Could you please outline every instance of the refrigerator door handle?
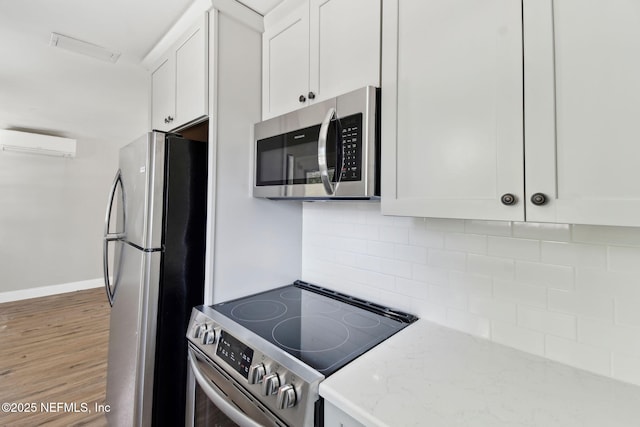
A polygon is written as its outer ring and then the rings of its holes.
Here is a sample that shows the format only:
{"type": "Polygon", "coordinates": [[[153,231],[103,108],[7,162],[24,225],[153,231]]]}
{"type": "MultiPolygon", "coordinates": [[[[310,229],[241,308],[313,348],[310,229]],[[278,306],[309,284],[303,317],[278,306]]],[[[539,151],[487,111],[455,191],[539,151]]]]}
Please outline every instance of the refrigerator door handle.
{"type": "Polygon", "coordinates": [[[108,245],[110,241],[117,241],[124,237],[124,233],[109,233],[111,214],[115,195],[118,185],[122,186],[121,177],[121,172],[119,169],[115,177],[109,193],[105,219],[105,224],[103,246],[103,264],[105,289],[110,306],[113,306],[115,288],[112,292],[110,281],[109,270],[109,262],[108,245]]]}

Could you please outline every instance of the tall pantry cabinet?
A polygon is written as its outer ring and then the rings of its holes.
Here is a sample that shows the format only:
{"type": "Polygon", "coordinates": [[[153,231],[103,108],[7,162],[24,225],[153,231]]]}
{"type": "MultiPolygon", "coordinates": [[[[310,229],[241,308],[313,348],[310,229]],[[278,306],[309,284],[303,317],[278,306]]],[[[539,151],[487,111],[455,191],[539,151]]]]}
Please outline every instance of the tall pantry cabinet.
{"type": "Polygon", "coordinates": [[[640,152],[640,129],[633,124],[640,115],[640,51],[640,3],[632,0],[597,1],[561,0],[431,0],[386,0],[383,5],[382,112],[382,209],[385,214],[414,216],[625,225],[640,225],[640,169],[636,165],[640,152]]]}

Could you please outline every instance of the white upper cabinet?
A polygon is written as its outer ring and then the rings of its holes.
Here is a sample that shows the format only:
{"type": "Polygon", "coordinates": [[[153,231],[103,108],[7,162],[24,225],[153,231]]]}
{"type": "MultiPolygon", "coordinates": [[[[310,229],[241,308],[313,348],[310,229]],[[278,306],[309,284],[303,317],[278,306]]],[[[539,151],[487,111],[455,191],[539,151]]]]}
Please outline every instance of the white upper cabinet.
{"type": "Polygon", "coordinates": [[[205,13],[189,30],[185,32],[161,59],[158,66],[152,74],[152,89],[151,112],[153,129],[168,131],[182,126],[205,116],[208,112],[208,20],[205,13]]]}
{"type": "Polygon", "coordinates": [[[265,20],[266,27],[263,36],[263,118],[273,117],[322,100],[336,96],[367,85],[380,86],[380,52],[381,0],[306,0],[287,13],[282,13],[293,1],[285,2],[273,11],[265,20]]]}
{"type": "Polygon", "coordinates": [[[640,2],[632,0],[593,1],[569,0],[540,0],[524,2],[525,91],[527,219],[533,221],[640,226],[640,27],[640,2]],[[534,205],[529,199],[536,193],[544,194],[547,201],[543,206],[534,205]]]}
{"type": "Polygon", "coordinates": [[[310,28],[309,47],[311,62],[309,80],[310,92],[314,93],[318,102],[368,85],[380,87],[380,53],[381,7],[380,0],[310,0],[310,28]]]}
{"type": "Polygon", "coordinates": [[[272,117],[295,109],[305,104],[309,88],[309,4],[305,3],[267,29],[263,34],[263,118],[272,117]]]}
{"type": "Polygon", "coordinates": [[[521,2],[511,0],[385,0],[383,9],[382,82],[382,213],[391,215],[508,220],[524,220],[524,182],[522,89],[522,33],[521,2]]]}

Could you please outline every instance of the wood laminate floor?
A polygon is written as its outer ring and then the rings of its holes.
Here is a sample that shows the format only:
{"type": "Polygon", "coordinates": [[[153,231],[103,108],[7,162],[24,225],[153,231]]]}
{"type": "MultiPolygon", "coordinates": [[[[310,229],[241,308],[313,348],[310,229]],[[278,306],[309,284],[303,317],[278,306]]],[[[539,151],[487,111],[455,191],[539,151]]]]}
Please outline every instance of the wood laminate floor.
{"type": "Polygon", "coordinates": [[[107,422],[103,412],[96,409],[96,405],[104,405],[109,325],[109,305],[102,289],[89,290],[0,304],[0,405],[0,426],[106,426],[107,422]]]}

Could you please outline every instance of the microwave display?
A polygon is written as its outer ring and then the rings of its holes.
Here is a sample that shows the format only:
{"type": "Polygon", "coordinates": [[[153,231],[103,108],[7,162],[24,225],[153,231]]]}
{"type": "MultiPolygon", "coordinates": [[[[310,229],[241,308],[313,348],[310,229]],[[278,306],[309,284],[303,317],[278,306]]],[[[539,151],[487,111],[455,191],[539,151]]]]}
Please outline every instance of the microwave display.
{"type": "MultiPolygon", "coordinates": [[[[315,184],[321,182],[318,158],[318,143],[320,128],[320,124],[263,139],[257,141],[256,162],[256,186],[307,184],[315,184]]],[[[343,181],[357,181],[361,179],[362,113],[333,120],[330,125],[327,138],[326,154],[329,177],[332,182],[343,181]]]]}

